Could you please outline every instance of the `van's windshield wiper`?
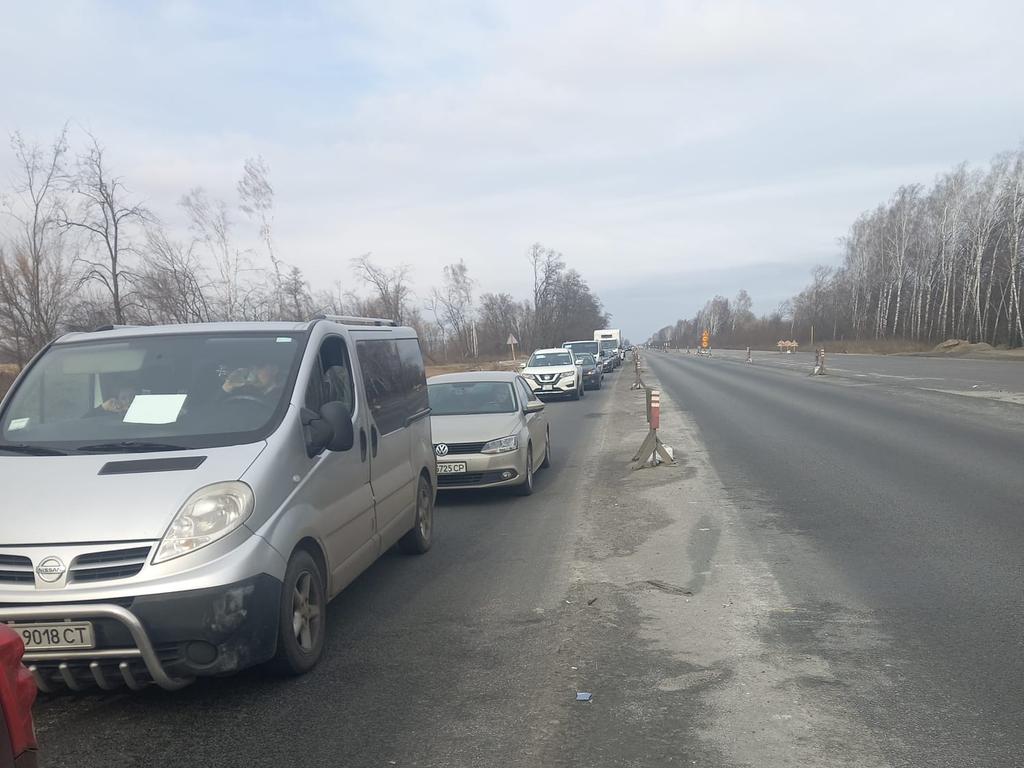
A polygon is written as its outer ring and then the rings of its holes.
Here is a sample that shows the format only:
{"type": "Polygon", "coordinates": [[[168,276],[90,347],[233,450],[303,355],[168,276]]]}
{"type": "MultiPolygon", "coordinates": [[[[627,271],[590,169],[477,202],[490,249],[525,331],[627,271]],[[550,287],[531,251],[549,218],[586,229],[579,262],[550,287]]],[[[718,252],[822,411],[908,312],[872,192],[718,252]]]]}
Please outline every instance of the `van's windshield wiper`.
{"type": "Polygon", "coordinates": [[[83,452],[153,452],[187,450],[186,446],[154,442],[122,441],[118,442],[102,443],[79,446],[77,450],[83,452]]]}
{"type": "Polygon", "coordinates": [[[43,446],[20,443],[0,443],[0,450],[13,453],[19,453],[27,455],[42,456],[63,456],[68,454],[64,451],[43,446]]]}

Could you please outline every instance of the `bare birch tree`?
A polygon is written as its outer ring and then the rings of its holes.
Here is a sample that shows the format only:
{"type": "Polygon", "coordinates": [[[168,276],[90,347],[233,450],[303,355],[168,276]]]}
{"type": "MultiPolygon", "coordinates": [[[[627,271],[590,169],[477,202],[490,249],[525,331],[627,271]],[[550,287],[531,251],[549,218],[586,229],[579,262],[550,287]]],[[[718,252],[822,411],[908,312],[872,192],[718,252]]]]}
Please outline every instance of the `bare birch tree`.
{"type": "Polygon", "coordinates": [[[109,294],[113,322],[117,324],[125,324],[131,301],[130,291],[137,276],[126,261],[137,253],[133,237],[138,229],[151,218],[147,210],[141,203],[132,201],[121,177],[114,175],[106,163],[105,151],[96,138],[90,135],[90,146],[78,159],[77,173],[71,178],[70,191],[78,204],[61,211],[61,223],[66,230],[77,230],[84,234],[90,246],[77,258],[83,267],[82,282],[96,282],[109,294]]]}

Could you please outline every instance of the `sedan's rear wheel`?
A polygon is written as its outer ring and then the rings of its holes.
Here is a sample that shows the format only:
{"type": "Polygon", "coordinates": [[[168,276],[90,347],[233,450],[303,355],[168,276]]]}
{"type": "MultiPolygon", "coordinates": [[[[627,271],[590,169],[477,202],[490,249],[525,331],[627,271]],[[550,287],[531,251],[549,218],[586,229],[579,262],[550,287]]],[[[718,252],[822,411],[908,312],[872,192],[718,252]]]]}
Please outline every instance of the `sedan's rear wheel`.
{"type": "Polygon", "coordinates": [[[550,429],[546,430],[545,452],[545,456],[540,468],[549,468],[551,465],[551,448],[550,429]]]}

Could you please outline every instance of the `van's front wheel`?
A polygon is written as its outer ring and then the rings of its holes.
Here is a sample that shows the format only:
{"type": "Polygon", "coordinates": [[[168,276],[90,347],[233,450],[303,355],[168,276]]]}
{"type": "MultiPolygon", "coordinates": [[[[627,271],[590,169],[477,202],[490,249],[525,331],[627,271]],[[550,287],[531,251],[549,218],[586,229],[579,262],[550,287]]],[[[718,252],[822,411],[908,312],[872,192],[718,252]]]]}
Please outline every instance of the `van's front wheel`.
{"type": "Polygon", "coordinates": [[[293,554],[288,564],[283,585],[279,621],[278,650],[273,663],[277,670],[285,674],[298,675],[306,673],[318,663],[323,651],[326,621],[326,601],[323,575],[312,556],[307,551],[299,549],[293,554]]]}
{"type": "Polygon", "coordinates": [[[432,541],[434,496],[429,481],[421,475],[418,482],[416,502],[416,515],[413,528],[404,535],[399,541],[399,549],[406,554],[423,554],[430,549],[432,541]]]}

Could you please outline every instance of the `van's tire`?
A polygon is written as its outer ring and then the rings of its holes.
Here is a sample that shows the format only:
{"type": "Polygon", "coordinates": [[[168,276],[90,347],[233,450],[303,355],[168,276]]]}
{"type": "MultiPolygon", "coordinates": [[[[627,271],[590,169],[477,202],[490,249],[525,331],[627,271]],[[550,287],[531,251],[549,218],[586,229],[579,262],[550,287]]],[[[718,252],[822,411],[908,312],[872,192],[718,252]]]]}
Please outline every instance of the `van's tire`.
{"type": "Polygon", "coordinates": [[[306,550],[300,549],[294,552],[288,563],[283,583],[280,603],[277,654],[270,664],[278,673],[289,675],[301,675],[311,670],[322,656],[326,631],[326,594],[324,577],[313,557],[306,550]]]}
{"type": "Polygon", "coordinates": [[[399,550],[406,554],[424,554],[430,549],[432,544],[434,495],[430,483],[422,474],[417,484],[416,507],[414,525],[398,542],[399,550]]]}
{"type": "Polygon", "coordinates": [[[532,444],[527,451],[527,462],[524,482],[515,487],[516,493],[522,496],[530,496],[534,491],[534,478],[533,455],[532,444]]]}
{"type": "Polygon", "coordinates": [[[546,429],[545,456],[543,461],[540,466],[541,468],[546,469],[551,466],[551,448],[550,429],[546,429]]]}

